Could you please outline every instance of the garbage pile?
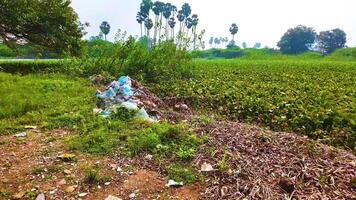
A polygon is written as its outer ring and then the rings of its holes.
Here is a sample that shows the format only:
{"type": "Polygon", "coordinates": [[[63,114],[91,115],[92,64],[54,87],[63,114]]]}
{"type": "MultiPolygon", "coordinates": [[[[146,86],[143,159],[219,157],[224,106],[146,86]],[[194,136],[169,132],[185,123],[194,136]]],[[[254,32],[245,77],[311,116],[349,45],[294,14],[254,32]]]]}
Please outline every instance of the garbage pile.
{"type": "Polygon", "coordinates": [[[110,114],[118,112],[118,108],[124,107],[128,110],[132,110],[137,111],[136,117],[146,120],[150,122],[155,122],[158,120],[158,116],[149,116],[144,107],[143,106],[143,102],[141,102],[139,97],[142,97],[147,95],[145,90],[141,87],[139,83],[127,76],[121,76],[117,81],[113,81],[109,86],[107,86],[105,92],[97,91],[96,96],[100,100],[97,106],[94,110],[95,113],[97,113],[106,118],[110,116],[110,114]]]}

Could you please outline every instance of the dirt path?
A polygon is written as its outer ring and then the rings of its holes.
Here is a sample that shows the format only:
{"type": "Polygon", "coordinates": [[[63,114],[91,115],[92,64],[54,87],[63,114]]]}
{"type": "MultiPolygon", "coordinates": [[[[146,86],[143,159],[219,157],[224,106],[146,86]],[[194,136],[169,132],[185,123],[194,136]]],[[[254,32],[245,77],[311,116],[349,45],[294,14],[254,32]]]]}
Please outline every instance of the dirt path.
{"type": "Polygon", "coordinates": [[[178,188],[169,188],[165,186],[168,178],[159,173],[153,161],[143,156],[130,159],[116,155],[99,157],[70,151],[66,147],[65,138],[71,133],[67,130],[63,129],[46,132],[34,130],[28,131],[27,137],[19,138],[12,136],[0,136],[0,199],[33,199],[39,194],[44,193],[46,199],[105,199],[111,195],[123,199],[251,199],[356,199],[356,157],[347,152],[313,142],[306,138],[292,133],[279,133],[267,131],[254,126],[239,123],[223,121],[202,126],[197,130],[197,134],[205,135],[209,138],[194,160],[195,167],[199,170],[203,163],[210,163],[215,170],[211,172],[202,173],[202,182],[178,188]],[[98,173],[88,173],[93,171],[98,173]]]}
{"type": "Polygon", "coordinates": [[[66,147],[64,138],[69,134],[69,131],[63,129],[44,133],[36,130],[28,131],[27,137],[19,138],[12,136],[0,136],[0,157],[0,199],[33,199],[40,194],[44,192],[46,199],[105,199],[111,195],[118,198],[125,199],[198,199],[199,195],[199,187],[191,186],[187,186],[175,189],[175,188],[166,188],[167,178],[152,169],[149,165],[150,161],[140,166],[137,159],[130,160],[125,158],[99,157],[83,154],[70,152],[66,147]],[[91,183],[88,179],[88,171],[95,170],[100,173],[92,175],[92,179],[98,179],[91,183]]]}

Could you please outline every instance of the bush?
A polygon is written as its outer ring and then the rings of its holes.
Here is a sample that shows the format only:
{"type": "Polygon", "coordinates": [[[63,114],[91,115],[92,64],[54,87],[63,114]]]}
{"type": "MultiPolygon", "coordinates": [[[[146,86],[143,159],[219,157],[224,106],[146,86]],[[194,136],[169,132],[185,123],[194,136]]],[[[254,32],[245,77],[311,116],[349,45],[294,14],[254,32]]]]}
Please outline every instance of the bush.
{"type": "Polygon", "coordinates": [[[130,38],[117,41],[111,45],[109,44],[104,44],[88,46],[86,51],[87,53],[83,59],[77,59],[74,63],[75,66],[81,66],[80,69],[83,69],[83,73],[85,76],[89,76],[97,74],[107,74],[113,77],[119,76],[123,74],[130,76],[141,81],[154,82],[161,80],[169,80],[176,77],[180,77],[184,75],[184,68],[185,64],[190,58],[188,54],[183,50],[179,50],[173,42],[167,41],[162,42],[158,45],[154,46],[152,49],[148,48],[146,40],[137,41],[132,37],[128,37],[130,38]]]}
{"type": "Polygon", "coordinates": [[[48,72],[63,72],[67,71],[66,67],[70,65],[69,62],[57,60],[45,61],[36,60],[34,61],[18,61],[14,60],[12,61],[0,61],[0,71],[3,71],[9,73],[14,73],[27,74],[31,73],[48,72]]]}
{"type": "Polygon", "coordinates": [[[16,57],[16,53],[11,49],[4,44],[1,44],[0,42],[0,58],[3,57],[16,57]]]}

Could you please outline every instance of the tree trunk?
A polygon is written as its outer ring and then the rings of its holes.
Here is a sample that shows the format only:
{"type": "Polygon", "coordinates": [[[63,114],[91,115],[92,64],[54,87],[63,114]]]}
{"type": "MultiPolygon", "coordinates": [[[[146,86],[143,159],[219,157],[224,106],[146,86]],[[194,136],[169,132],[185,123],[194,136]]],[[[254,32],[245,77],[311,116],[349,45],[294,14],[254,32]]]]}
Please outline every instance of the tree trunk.
{"type": "Polygon", "coordinates": [[[162,16],[163,16],[161,13],[160,18],[159,29],[158,42],[159,44],[161,39],[161,34],[162,20],[162,16]]]}
{"type": "Polygon", "coordinates": [[[169,29],[168,18],[166,18],[166,39],[168,42],[169,38],[169,29]]]}
{"type": "Polygon", "coordinates": [[[140,27],[141,39],[143,36],[142,27],[142,23],[141,22],[140,27]]]}
{"type": "Polygon", "coordinates": [[[154,34],[153,43],[156,44],[157,31],[158,23],[158,15],[155,15],[155,19],[154,34]]]}

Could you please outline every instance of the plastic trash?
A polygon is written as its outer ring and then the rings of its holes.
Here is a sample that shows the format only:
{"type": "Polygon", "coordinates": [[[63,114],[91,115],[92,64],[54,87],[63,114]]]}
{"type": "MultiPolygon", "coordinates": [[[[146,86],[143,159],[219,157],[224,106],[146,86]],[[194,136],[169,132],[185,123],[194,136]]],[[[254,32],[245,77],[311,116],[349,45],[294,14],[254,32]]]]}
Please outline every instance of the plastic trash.
{"type": "Polygon", "coordinates": [[[124,95],[122,96],[126,99],[130,99],[134,94],[130,86],[126,85],[124,85],[120,87],[120,92],[124,95]]]}
{"type": "Polygon", "coordinates": [[[138,108],[137,104],[129,101],[125,101],[127,102],[123,102],[121,105],[127,109],[132,110],[137,110],[138,108]]]}
{"type": "Polygon", "coordinates": [[[183,186],[183,182],[177,182],[171,179],[170,181],[169,179],[167,186],[170,187],[175,186],[176,187],[183,186]]]}
{"type": "Polygon", "coordinates": [[[111,112],[111,111],[107,109],[105,110],[104,110],[100,113],[102,117],[106,118],[110,116],[111,112]]]}
{"type": "Polygon", "coordinates": [[[116,94],[116,93],[113,88],[111,88],[107,89],[105,92],[101,92],[97,91],[96,96],[97,97],[103,99],[112,98],[117,95],[116,94]]]}
{"type": "Polygon", "coordinates": [[[17,134],[16,133],[15,137],[27,137],[27,133],[25,132],[21,132],[17,134]]]}
{"type": "Polygon", "coordinates": [[[118,81],[120,85],[120,86],[127,85],[130,87],[132,86],[131,78],[127,76],[121,76],[118,81]]]}
{"type": "Polygon", "coordinates": [[[150,118],[148,114],[144,108],[142,108],[138,111],[137,116],[138,117],[144,119],[149,119],[150,118]]]}

